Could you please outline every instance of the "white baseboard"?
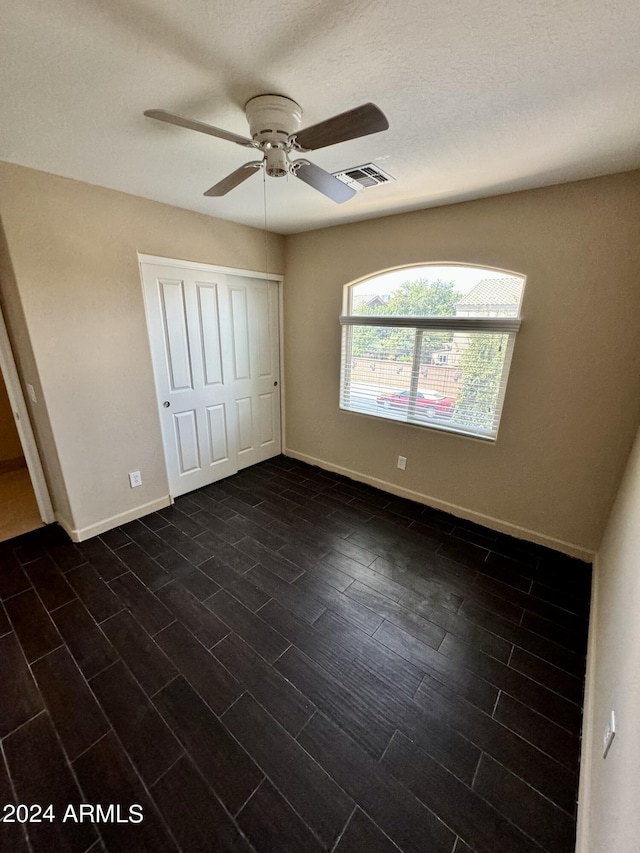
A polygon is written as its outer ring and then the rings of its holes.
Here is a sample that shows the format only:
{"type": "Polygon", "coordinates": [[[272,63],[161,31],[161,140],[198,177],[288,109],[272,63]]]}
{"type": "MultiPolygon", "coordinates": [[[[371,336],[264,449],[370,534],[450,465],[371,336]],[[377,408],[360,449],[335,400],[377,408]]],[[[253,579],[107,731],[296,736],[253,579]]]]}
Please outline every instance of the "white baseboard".
{"type": "Polygon", "coordinates": [[[59,524],[73,542],[72,529],[73,529],[71,523],[64,517],[57,512],[55,512],[55,522],[59,524]]]}
{"type": "Polygon", "coordinates": [[[593,565],[588,636],[587,661],[584,692],[578,800],[576,840],[576,853],[588,853],[590,834],[589,818],[591,809],[591,782],[593,762],[593,752],[592,745],[594,741],[595,715],[597,653],[596,628],[598,621],[598,555],[596,555],[593,565]]]}
{"type": "Polygon", "coordinates": [[[81,542],[121,525],[171,505],[173,501],[170,495],[164,497],[103,520],[87,527],[78,529],[73,527],[67,520],[56,513],[56,520],[65,531],[73,542],[81,542]]]}
{"type": "Polygon", "coordinates": [[[401,487],[393,483],[355,471],[287,448],[282,452],[287,456],[345,476],[351,479],[368,484],[387,492],[449,513],[457,517],[477,523],[499,532],[542,545],[588,562],[592,562],[595,552],[579,545],[549,536],[473,510],[421,493],[401,487]]]}

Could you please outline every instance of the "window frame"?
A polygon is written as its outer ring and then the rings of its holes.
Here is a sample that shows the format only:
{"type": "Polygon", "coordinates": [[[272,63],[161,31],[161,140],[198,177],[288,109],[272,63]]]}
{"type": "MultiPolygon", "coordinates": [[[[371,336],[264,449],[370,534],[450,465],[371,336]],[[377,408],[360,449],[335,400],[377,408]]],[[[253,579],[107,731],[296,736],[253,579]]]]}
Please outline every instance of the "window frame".
{"type": "MultiPolygon", "coordinates": [[[[523,274],[477,266],[478,270],[519,278],[522,282],[522,291],[518,305],[518,315],[514,317],[501,316],[497,317],[377,315],[343,313],[339,317],[342,334],[340,369],[340,389],[339,406],[342,411],[425,428],[461,435],[491,442],[496,441],[500,424],[516,335],[522,326],[520,313],[526,278],[523,274]],[[467,428],[457,423],[431,422],[416,419],[416,399],[420,374],[422,335],[425,330],[503,334],[508,335],[499,390],[495,405],[495,411],[498,415],[493,429],[467,428]],[[353,337],[351,330],[356,327],[366,326],[382,328],[403,328],[415,330],[414,348],[411,362],[410,397],[405,419],[391,418],[377,411],[365,411],[345,405],[345,400],[350,397],[351,375],[348,367],[352,362],[353,337]]],[[[345,285],[344,312],[353,311],[353,289],[372,278],[379,278],[386,273],[378,273],[345,285]]],[[[436,264],[412,265],[411,270],[446,266],[459,267],[464,265],[453,264],[436,264]]],[[[385,271],[391,273],[399,270],[385,271]]]]}

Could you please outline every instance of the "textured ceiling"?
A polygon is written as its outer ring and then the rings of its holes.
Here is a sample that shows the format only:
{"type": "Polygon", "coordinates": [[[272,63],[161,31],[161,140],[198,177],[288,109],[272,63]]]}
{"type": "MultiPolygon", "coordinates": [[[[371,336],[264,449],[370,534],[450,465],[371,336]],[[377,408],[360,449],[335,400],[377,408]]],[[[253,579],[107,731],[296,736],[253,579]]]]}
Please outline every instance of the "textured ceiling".
{"type": "Polygon", "coordinates": [[[484,0],[405,0],[393,4],[386,0],[280,0],[180,0],[3,0],[0,16],[0,63],[3,93],[0,111],[0,159],[17,163],[262,228],[266,219],[269,230],[285,233],[640,167],[640,58],[636,0],[484,0]],[[263,179],[261,172],[219,200],[202,196],[204,190],[252,157],[252,152],[227,142],[143,118],[144,109],[161,108],[248,135],[243,106],[250,97],[266,93],[284,94],[303,106],[303,127],[371,100],[388,115],[389,131],[323,149],[307,156],[324,169],[335,171],[373,161],[397,180],[362,193],[338,206],[295,178],[263,179]]]}

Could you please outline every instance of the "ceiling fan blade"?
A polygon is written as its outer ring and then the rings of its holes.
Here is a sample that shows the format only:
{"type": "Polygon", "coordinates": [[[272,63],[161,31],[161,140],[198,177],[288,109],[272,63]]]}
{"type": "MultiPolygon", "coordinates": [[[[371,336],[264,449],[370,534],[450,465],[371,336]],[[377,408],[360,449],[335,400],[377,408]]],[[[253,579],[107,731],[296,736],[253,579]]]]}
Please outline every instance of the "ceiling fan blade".
{"type": "Polygon", "coordinates": [[[257,147],[257,145],[250,139],[199,121],[179,116],[160,109],[152,109],[144,112],[145,116],[171,124],[193,130],[210,135],[244,146],[251,147],[257,147]]]}
{"type": "Polygon", "coordinates": [[[302,130],[295,135],[295,145],[303,150],[314,150],[352,139],[357,138],[388,129],[389,125],[387,118],[377,106],[370,102],[302,130]]]}
{"type": "Polygon", "coordinates": [[[357,192],[339,180],[330,173],[311,163],[305,160],[298,160],[293,163],[293,174],[300,179],[332,200],[337,203],[342,203],[353,197],[357,192]]]}
{"type": "Polygon", "coordinates": [[[226,194],[248,178],[263,165],[263,161],[253,161],[243,165],[227,176],[204,193],[205,196],[214,197],[222,196],[226,194]]]}

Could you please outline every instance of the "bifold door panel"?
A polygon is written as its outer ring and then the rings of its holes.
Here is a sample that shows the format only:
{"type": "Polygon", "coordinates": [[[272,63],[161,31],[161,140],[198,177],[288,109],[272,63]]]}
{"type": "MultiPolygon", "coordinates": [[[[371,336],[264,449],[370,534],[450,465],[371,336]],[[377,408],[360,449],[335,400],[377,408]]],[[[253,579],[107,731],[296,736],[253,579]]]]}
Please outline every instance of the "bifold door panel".
{"type": "Polygon", "coordinates": [[[232,474],[242,468],[278,454],[281,448],[280,433],[278,306],[277,283],[205,270],[141,263],[155,377],[171,493],[174,497],[232,474]]]}

